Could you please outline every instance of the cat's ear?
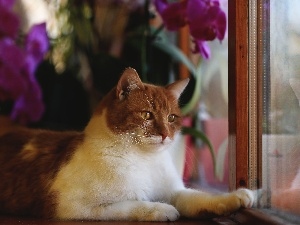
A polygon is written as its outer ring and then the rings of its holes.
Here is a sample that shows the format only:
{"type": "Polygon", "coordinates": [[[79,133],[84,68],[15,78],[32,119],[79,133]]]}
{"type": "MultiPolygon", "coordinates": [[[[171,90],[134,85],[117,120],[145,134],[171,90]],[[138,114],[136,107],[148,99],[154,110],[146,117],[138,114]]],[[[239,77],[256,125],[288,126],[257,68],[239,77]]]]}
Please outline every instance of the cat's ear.
{"type": "Polygon", "coordinates": [[[122,100],[129,94],[131,90],[138,88],[140,89],[144,89],[144,86],[135,69],[128,67],[130,68],[126,68],[119,80],[116,89],[116,94],[119,99],[122,100]]]}
{"type": "Polygon", "coordinates": [[[189,78],[184,79],[180,80],[179,80],[173,83],[166,86],[166,89],[170,90],[177,99],[179,99],[180,96],[188,84],[189,82],[189,78]]]}

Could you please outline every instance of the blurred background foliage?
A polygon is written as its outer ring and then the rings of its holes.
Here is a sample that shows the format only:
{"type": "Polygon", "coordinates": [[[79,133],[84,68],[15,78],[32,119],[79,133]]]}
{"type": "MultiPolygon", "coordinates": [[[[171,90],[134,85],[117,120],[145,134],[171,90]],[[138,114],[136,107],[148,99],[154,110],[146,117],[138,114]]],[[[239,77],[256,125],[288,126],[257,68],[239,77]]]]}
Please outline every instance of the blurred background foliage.
{"type": "MultiPolygon", "coordinates": [[[[203,121],[212,118],[226,118],[228,102],[228,56],[226,24],[227,0],[187,0],[183,1],[163,0],[47,0],[7,0],[14,3],[13,9],[21,23],[20,36],[26,34],[34,24],[46,24],[47,32],[50,42],[50,48],[44,59],[35,72],[35,74],[42,91],[43,115],[27,122],[39,120],[30,124],[22,123],[31,127],[59,130],[82,130],[89,120],[96,105],[116,84],[121,74],[126,67],[131,67],[135,68],[143,81],[159,85],[165,85],[181,78],[189,77],[190,81],[180,100],[184,121],[182,133],[188,137],[193,137],[193,143],[187,144],[187,149],[192,149],[195,142],[197,148],[206,144],[211,154],[214,171],[216,173],[216,165],[224,165],[216,162],[213,146],[203,130],[203,121]]],[[[0,102],[0,114],[10,114],[14,101],[0,102]]],[[[33,107],[23,104],[28,111],[34,111],[33,107]]],[[[225,145],[223,152],[227,151],[225,145]]],[[[18,82],[13,81],[14,86],[18,82]]],[[[34,97],[36,92],[32,91],[34,97]]]]}
{"type": "MultiPolygon", "coordinates": [[[[42,88],[46,110],[41,120],[31,126],[54,129],[74,129],[79,130],[83,129],[90,117],[96,103],[111,89],[115,86],[124,68],[129,67],[135,68],[144,82],[165,85],[178,78],[178,63],[164,50],[154,43],[158,40],[176,43],[176,33],[169,33],[161,28],[159,19],[153,6],[147,1],[132,1],[130,5],[124,1],[91,1],[77,0],[75,1],[46,1],[52,15],[47,24],[51,41],[51,47],[48,57],[39,67],[37,71],[37,78],[42,88]]],[[[193,92],[194,83],[193,78],[181,99],[182,106],[190,99],[193,92]]]]}

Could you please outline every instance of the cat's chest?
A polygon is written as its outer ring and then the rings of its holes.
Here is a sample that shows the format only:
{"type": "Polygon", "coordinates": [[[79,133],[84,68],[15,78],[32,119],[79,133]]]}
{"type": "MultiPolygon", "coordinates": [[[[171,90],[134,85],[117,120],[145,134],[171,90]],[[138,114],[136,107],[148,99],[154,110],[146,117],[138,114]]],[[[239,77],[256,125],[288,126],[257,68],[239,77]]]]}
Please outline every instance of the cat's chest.
{"type": "Polygon", "coordinates": [[[137,153],[138,150],[133,147],[130,150],[118,149],[123,146],[110,146],[100,149],[98,144],[98,152],[88,147],[82,151],[77,151],[69,163],[69,164],[62,168],[55,180],[53,187],[54,190],[59,191],[61,197],[65,201],[76,196],[83,199],[89,199],[89,201],[94,201],[98,203],[103,203],[127,200],[154,200],[161,199],[163,195],[164,198],[168,198],[167,194],[173,182],[168,178],[168,166],[165,165],[167,158],[165,153],[149,154],[137,153]]]}

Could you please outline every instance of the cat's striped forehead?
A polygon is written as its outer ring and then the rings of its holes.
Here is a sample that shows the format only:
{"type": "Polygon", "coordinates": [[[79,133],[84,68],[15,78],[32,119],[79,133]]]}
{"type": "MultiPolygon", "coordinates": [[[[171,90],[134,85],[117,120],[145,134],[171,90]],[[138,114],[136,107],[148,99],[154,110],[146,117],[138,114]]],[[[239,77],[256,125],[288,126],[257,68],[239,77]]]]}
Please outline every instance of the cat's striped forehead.
{"type": "Polygon", "coordinates": [[[178,100],[171,91],[164,87],[156,86],[148,84],[144,84],[143,88],[136,88],[128,92],[125,98],[121,99],[112,91],[104,106],[107,110],[107,116],[106,118],[108,127],[114,132],[119,133],[124,133],[133,131],[141,128],[145,129],[145,132],[151,132],[151,134],[159,134],[161,129],[169,129],[168,133],[172,136],[180,129],[181,123],[180,116],[181,118],[181,112],[178,104],[178,100]],[[143,117],[142,119],[141,112],[150,112],[152,116],[152,120],[147,124],[143,117]],[[175,114],[177,119],[175,123],[169,124],[168,121],[168,116],[175,114]]]}
{"type": "Polygon", "coordinates": [[[159,111],[161,110],[166,111],[170,111],[168,112],[174,111],[174,113],[180,114],[180,111],[178,107],[178,101],[172,93],[163,87],[154,86],[150,85],[144,85],[145,89],[143,90],[136,89],[131,92],[128,97],[128,104],[132,104],[131,108],[132,107],[134,106],[138,108],[138,110],[148,110],[159,111]]]}

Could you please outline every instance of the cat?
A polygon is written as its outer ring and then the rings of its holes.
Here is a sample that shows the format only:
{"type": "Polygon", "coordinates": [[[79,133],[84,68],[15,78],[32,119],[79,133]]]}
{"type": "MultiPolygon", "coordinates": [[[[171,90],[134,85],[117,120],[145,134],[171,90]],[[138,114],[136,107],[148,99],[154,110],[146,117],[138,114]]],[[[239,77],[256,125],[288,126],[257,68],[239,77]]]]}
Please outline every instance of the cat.
{"type": "Polygon", "coordinates": [[[68,220],[78,219],[83,220],[124,220],[147,221],[175,221],[181,216],[193,218],[215,215],[227,215],[243,207],[251,207],[254,201],[254,193],[247,189],[240,189],[231,193],[213,194],[191,189],[185,187],[172,162],[169,151],[176,135],[180,134],[181,124],[181,112],[178,105],[179,97],[190,80],[186,79],[177,81],[164,87],[143,83],[134,69],[128,67],[122,74],[116,86],[103,99],[99,104],[83,132],[75,132],[20,129],[4,134],[0,139],[0,212],[13,215],[26,215],[45,218],[68,220]]]}

